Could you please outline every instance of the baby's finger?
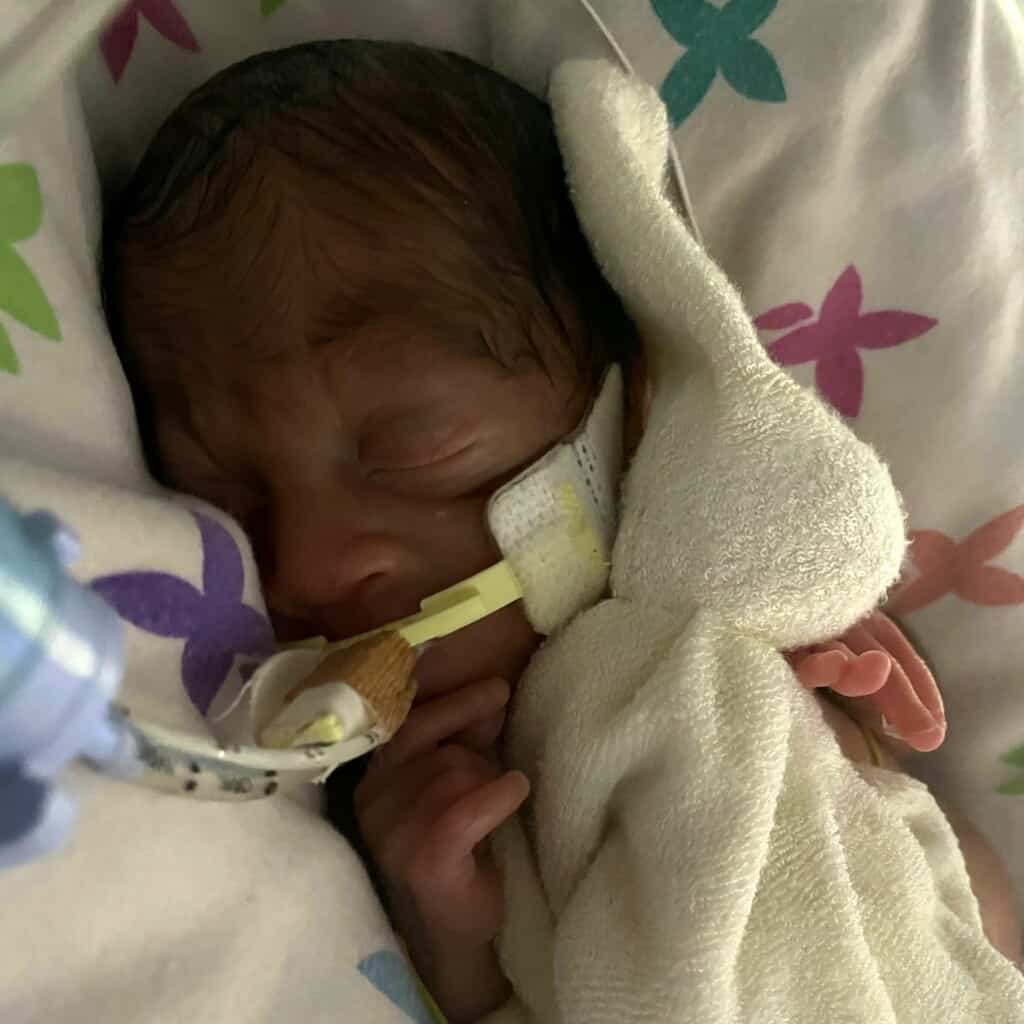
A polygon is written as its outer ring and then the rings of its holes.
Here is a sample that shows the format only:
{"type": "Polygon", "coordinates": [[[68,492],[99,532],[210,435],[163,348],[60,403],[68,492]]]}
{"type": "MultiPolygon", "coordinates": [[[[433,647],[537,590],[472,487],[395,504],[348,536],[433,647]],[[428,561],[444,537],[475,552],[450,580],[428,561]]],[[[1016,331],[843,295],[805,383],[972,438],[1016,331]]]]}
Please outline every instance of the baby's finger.
{"type": "Polygon", "coordinates": [[[845,668],[840,678],[833,687],[836,692],[847,697],[863,697],[875,694],[884,687],[892,671],[893,661],[883,650],[871,650],[857,655],[845,668]]]}
{"type": "Polygon", "coordinates": [[[363,819],[364,836],[381,866],[388,874],[401,875],[423,850],[437,822],[451,808],[468,795],[493,781],[500,773],[482,757],[462,747],[461,756],[437,758],[437,766],[412,802],[403,802],[391,799],[390,794],[383,797],[365,812],[363,819]]]}
{"type": "Polygon", "coordinates": [[[510,698],[510,686],[501,679],[492,679],[469,685],[415,707],[392,740],[376,752],[367,773],[379,773],[393,768],[453,737],[480,720],[485,720],[502,710],[510,698]]]}
{"type": "Polygon", "coordinates": [[[811,653],[804,655],[795,662],[794,669],[801,684],[806,688],[811,689],[835,686],[842,677],[847,665],[853,660],[854,656],[841,642],[835,641],[822,645],[811,653]]]}
{"type": "Polygon", "coordinates": [[[437,783],[427,788],[418,802],[417,806],[425,821],[433,827],[434,823],[442,819],[446,812],[469,794],[486,786],[502,776],[502,769],[489,763],[483,757],[463,747],[467,757],[440,777],[437,783]]]}
{"type": "Polygon", "coordinates": [[[838,693],[851,697],[861,697],[875,694],[885,685],[890,674],[892,661],[888,653],[865,623],[860,623],[849,630],[843,637],[843,648],[850,652],[852,660],[843,678],[835,688],[838,693]],[[853,667],[859,664],[855,672],[853,667]]]}
{"type": "Polygon", "coordinates": [[[452,770],[464,775],[473,769],[481,782],[494,777],[500,772],[480,754],[459,744],[451,743],[435,748],[387,770],[371,776],[369,771],[356,789],[355,804],[364,835],[370,835],[379,821],[386,826],[391,821],[411,816],[410,808],[421,805],[424,792],[436,778],[452,770]]]}
{"type": "Polygon", "coordinates": [[[504,725],[506,717],[506,712],[504,708],[494,714],[474,723],[453,738],[453,742],[459,743],[477,751],[488,751],[493,747],[504,725]]]}
{"type": "Polygon", "coordinates": [[[432,761],[441,751],[435,750],[401,764],[389,771],[372,774],[368,771],[355,789],[354,805],[364,836],[372,834],[378,821],[387,821],[395,819],[404,807],[414,805],[422,792],[439,772],[445,769],[452,758],[451,754],[446,754],[439,764],[432,761]]]}
{"type": "Polygon", "coordinates": [[[945,724],[937,721],[929,709],[922,703],[902,666],[894,659],[888,682],[874,697],[875,704],[890,727],[913,749],[924,752],[937,749],[945,737],[945,724]]]}
{"type": "Polygon", "coordinates": [[[891,658],[891,671],[884,687],[873,696],[873,702],[888,724],[890,731],[895,732],[912,749],[927,752],[938,748],[945,738],[945,721],[936,683],[923,662],[891,621],[880,616],[874,615],[846,635],[845,640],[855,652],[883,651],[891,658]],[[908,656],[914,678],[909,675],[905,666],[908,656]],[[938,701],[939,713],[933,711],[926,699],[934,706],[938,701]],[[893,643],[895,650],[889,648],[889,643],[893,643]]]}
{"type": "Polygon", "coordinates": [[[944,705],[939,687],[932,673],[923,659],[893,620],[881,612],[875,612],[870,621],[870,627],[880,642],[891,656],[901,665],[919,699],[928,709],[939,723],[945,723],[944,705]]]}
{"type": "Polygon", "coordinates": [[[468,793],[439,817],[432,831],[431,840],[438,851],[446,851],[446,858],[451,865],[471,856],[476,847],[517,811],[529,795],[530,786],[527,777],[520,771],[508,771],[497,779],[468,793]]]}

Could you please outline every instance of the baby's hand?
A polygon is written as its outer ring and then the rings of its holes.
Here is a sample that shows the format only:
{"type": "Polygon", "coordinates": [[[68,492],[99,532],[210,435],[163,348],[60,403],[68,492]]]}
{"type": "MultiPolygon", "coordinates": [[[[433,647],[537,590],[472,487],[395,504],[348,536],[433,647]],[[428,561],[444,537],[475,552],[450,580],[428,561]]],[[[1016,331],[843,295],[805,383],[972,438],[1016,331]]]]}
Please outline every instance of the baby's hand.
{"type": "Polygon", "coordinates": [[[945,739],[946,723],[940,692],[932,673],[896,624],[883,613],[877,611],[837,640],[792,652],[787,656],[802,684],[809,689],[827,687],[847,698],[869,698],[869,707],[911,748],[925,752],[937,749],[945,739]]]}
{"type": "Polygon", "coordinates": [[[430,960],[440,948],[464,950],[485,947],[497,936],[503,917],[503,890],[499,873],[479,845],[517,810],[529,794],[529,782],[521,772],[500,770],[485,754],[499,734],[510,693],[508,685],[498,679],[467,686],[414,708],[394,739],[376,753],[355,795],[355,807],[362,834],[388,888],[396,923],[415,958],[420,946],[430,960]]]}

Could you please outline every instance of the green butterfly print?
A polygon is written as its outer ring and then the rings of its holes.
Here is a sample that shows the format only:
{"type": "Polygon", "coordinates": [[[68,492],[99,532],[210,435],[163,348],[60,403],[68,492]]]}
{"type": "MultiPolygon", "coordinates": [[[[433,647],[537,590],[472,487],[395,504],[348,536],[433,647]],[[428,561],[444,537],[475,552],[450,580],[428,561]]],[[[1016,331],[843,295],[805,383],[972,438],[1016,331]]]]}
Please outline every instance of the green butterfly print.
{"type": "MultiPolygon", "coordinates": [[[[14,243],[26,240],[37,232],[42,222],[43,203],[36,172],[33,166],[23,163],[0,165],[0,310],[35,332],[54,341],[61,341],[60,327],[51,305],[31,269],[14,249],[14,243]]],[[[0,371],[15,374],[20,373],[20,364],[8,333],[0,319],[0,371]]]]}
{"type": "MultiPolygon", "coordinates": [[[[997,792],[1004,795],[1024,795],[1024,773],[1022,773],[997,788],[997,792]]],[[[1001,757],[1002,761],[1018,769],[1024,770],[1024,743],[1001,757]]]]}
{"type": "Polygon", "coordinates": [[[775,10],[779,0],[731,0],[720,8],[705,0],[650,0],[652,7],[666,29],[686,50],[670,71],[661,86],[661,95],[675,127],[685,120],[703,100],[719,72],[735,91],[747,98],[764,102],[783,102],[786,98],[785,84],[775,59],[764,45],[749,37],[775,10]]]}
{"type": "Polygon", "coordinates": [[[262,15],[266,17],[274,13],[286,4],[286,0],[260,0],[260,10],[262,15]]]}

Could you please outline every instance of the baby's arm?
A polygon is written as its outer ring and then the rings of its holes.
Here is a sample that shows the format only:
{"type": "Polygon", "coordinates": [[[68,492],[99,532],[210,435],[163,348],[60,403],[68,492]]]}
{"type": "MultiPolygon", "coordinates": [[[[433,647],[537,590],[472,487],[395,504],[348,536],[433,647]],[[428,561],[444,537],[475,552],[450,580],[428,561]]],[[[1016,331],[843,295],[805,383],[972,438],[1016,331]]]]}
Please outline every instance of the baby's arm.
{"type": "Polygon", "coordinates": [[[476,1021],[506,1002],[510,988],[499,967],[493,944],[503,920],[503,888],[497,870],[478,846],[500,825],[512,816],[528,795],[529,784],[521,772],[503,772],[486,755],[500,731],[510,690],[506,683],[494,679],[465,687],[415,708],[395,738],[376,754],[354,798],[362,835],[385,883],[391,916],[425,985],[451,1024],[476,1021]]]}

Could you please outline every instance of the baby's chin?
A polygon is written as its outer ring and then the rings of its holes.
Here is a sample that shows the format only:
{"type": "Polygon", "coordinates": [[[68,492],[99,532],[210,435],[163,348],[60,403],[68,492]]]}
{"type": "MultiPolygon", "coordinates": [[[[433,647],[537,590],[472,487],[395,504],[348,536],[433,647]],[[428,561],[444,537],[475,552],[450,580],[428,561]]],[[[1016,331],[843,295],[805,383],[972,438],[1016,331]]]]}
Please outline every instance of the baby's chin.
{"type": "Polygon", "coordinates": [[[495,678],[504,679],[514,687],[532,655],[539,646],[542,638],[532,629],[519,604],[507,608],[430,645],[419,659],[416,670],[417,693],[416,702],[420,703],[475,682],[495,678]]]}

